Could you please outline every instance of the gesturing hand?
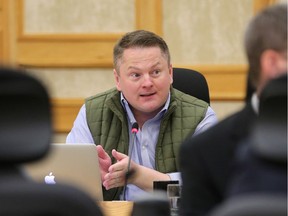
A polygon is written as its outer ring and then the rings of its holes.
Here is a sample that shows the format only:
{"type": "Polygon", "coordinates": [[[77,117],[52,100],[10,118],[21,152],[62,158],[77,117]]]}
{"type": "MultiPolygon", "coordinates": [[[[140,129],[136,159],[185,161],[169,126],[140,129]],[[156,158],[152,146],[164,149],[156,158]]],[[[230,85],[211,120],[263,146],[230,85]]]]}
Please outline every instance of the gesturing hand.
{"type": "Polygon", "coordinates": [[[105,180],[105,175],[109,172],[108,170],[112,163],[111,160],[110,156],[107,154],[101,145],[97,145],[96,147],[98,154],[99,163],[101,174],[101,176],[102,184],[105,180]]]}
{"type": "Polygon", "coordinates": [[[122,153],[115,151],[117,150],[112,150],[112,154],[113,156],[117,161],[117,162],[109,167],[108,171],[109,172],[105,175],[103,184],[104,186],[107,190],[113,188],[123,186],[125,182],[125,178],[127,170],[128,160],[128,156],[122,153]]]}

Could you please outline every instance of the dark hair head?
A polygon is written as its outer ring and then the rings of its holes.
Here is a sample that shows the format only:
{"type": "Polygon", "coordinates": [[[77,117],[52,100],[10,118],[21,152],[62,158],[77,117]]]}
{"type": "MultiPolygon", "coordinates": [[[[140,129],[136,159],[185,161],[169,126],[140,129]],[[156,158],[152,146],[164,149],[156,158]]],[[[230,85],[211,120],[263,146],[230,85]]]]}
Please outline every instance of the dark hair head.
{"type": "Polygon", "coordinates": [[[278,52],[287,52],[287,4],[276,4],[265,9],[259,13],[252,19],[247,28],[245,36],[245,47],[248,60],[249,64],[249,77],[250,79],[255,88],[258,84],[261,69],[260,60],[261,56],[264,51],[269,49],[274,50],[278,52]]]}
{"type": "Polygon", "coordinates": [[[117,71],[118,73],[119,67],[119,60],[121,60],[123,53],[126,49],[137,47],[143,48],[154,47],[158,47],[160,48],[163,55],[167,60],[168,64],[170,64],[170,54],[169,49],[165,41],[159,36],[152,32],[144,30],[135,30],[137,31],[130,32],[125,34],[117,43],[114,48],[113,56],[114,60],[114,67],[117,71]]]}

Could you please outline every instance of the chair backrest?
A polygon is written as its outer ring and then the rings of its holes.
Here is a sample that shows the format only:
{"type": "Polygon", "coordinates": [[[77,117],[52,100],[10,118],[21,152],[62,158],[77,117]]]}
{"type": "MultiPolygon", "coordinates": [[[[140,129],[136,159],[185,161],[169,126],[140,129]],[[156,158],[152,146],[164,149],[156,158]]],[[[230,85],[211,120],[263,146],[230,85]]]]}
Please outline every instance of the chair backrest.
{"type": "Polygon", "coordinates": [[[14,216],[19,215],[28,216],[50,215],[55,216],[74,215],[101,216],[102,214],[94,199],[91,198],[83,192],[71,186],[61,185],[53,185],[39,184],[26,177],[21,171],[21,167],[23,163],[35,161],[45,156],[49,150],[52,131],[49,95],[43,85],[36,79],[28,75],[23,71],[14,69],[0,68],[0,204],[0,216],[9,215],[14,216]]]}
{"type": "Polygon", "coordinates": [[[162,191],[154,191],[154,192],[146,194],[136,200],[135,200],[132,211],[131,216],[170,216],[171,214],[170,209],[170,205],[168,200],[167,193],[166,193],[162,191]]]}
{"type": "Polygon", "coordinates": [[[270,160],[274,160],[286,164],[287,160],[287,74],[286,74],[269,82],[264,88],[260,96],[259,113],[259,117],[254,128],[251,139],[252,139],[252,144],[253,150],[258,155],[262,157],[270,160]]]}
{"type": "Polygon", "coordinates": [[[282,195],[275,195],[263,194],[248,194],[240,196],[234,197],[228,200],[221,205],[215,208],[208,216],[287,216],[287,200],[286,196],[282,195]]]}
{"type": "Polygon", "coordinates": [[[287,215],[287,73],[286,75],[273,80],[268,83],[263,90],[260,96],[259,116],[253,126],[250,137],[241,144],[237,152],[236,164],[233,178],[230,178],[230,185],[227,191],[227,200],[212,212],[211,216],[282,216],[287,215]]]}
{"type": "Polygon", "coordinates": [[[11,181],[9,182],[0,182],[0,201],[1,205],[0,210],[0,216],[40,216],[80,216],[104,216],[100,208],[95,201],[80,190],[68,185],[48,185],[22,181],[11,181]]]}
{"type": "Polygon", "coordinates": [[[173,82],[172,86],[177,89],[185,93],[193,96],[206,102],[210,105],[210,97],[208,84],[203,74],[194,70],[183,68],[173,68],[173,82]]]}
{"type": "Polygon", "coordinates": [[[47,92],[41,83],[37,80],[27,75],[25,75],[23,71],[16,72],[15,70],[5,68],[1,68],[0,71],[0,164],[17,164],[38,159],[42,157],[48,152],[52,130],[50,110],[50,102],[47,92]]]}

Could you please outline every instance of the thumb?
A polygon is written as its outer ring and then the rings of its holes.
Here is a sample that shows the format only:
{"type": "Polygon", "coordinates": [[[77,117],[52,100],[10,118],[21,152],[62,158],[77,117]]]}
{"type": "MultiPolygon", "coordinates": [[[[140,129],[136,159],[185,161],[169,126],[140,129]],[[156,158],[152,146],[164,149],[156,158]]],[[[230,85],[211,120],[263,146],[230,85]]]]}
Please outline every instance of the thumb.
{"type": "Polygon", "coordinates": [[[101,158],[105,158],[109,157],[107,153],[105,151],[101,145],[97,145],[96,148],[98,153],[98,157],[101,158]]]}
{"type": "Polygon", "coordinates": [[[112,153],[113,157],[118,161],[124,160],[123,159],[128,157],[128,156],[122,153],[117,151],[114,149],[113,148],[112,153]]]}

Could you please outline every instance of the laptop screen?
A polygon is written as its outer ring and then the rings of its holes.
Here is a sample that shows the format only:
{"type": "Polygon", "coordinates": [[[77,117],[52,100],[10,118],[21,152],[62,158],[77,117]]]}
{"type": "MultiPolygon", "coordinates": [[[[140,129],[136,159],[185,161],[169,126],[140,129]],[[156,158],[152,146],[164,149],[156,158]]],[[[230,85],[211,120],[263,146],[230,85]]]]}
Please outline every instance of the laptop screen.
{"type": "Polygon", "coordinates": [[[52,144],[49,154],[41,160],[31,163],[24,164],[24,170],[28,176],[38,182],[42,182],[48,184],[55,184],[59,183],[63,184],[69,184],[80,189],[89,194],[97,201],[102,201],[103,199],[101,177],[101,173],[99,167],[98,155],[95,144],[65,144],[59,143],[55,144],[52,144]]]}

